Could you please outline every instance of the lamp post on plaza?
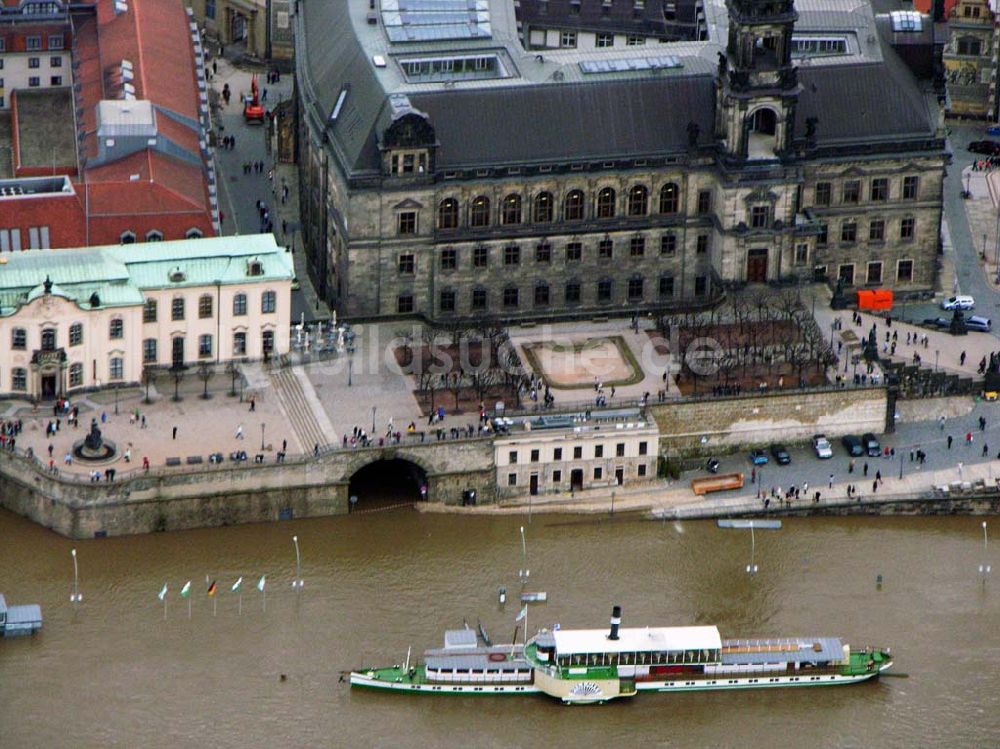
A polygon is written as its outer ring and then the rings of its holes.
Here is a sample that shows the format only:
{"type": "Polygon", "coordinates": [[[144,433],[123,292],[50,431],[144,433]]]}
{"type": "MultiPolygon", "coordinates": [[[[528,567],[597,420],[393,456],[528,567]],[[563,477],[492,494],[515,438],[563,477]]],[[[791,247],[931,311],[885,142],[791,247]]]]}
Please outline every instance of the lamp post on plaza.
{"type": "Polygon", "coordinates": [[[260,448],[263,452],[265,448],[265,428],[266,424],[262,422],[261,427],[261,446],[260,448]]]}
{"type": "Polygon", "coordinates": [[[935,351],[935,374],[938,370],[939,352],[937,348],[935,351]]]}
{"type": "Polygon", "coordinates": [[[899,479],[903,479],[903,452],[901,449],[900,454],[899,479]]]}
{"type": "Polygon", "coordinates": [[[377,406],[372,406],[372,428],[371,433],[374,437],[376,428],[376,416],[377,406]]]}

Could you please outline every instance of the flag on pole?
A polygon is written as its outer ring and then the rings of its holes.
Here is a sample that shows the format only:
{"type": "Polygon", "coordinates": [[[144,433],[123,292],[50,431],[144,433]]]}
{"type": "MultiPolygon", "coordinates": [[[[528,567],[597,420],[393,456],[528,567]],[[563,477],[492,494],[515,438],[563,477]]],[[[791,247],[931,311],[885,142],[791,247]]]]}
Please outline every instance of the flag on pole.
{"type": "Polygon", "coordinates": [[[257,585],[257,589],[262,593],[265,589],[266,579],[266,575],[262,575],[257,585]]]}
{"type": "Polygon", "coordinates": [[[191,589],[191,582],[190,580],[185,583],[180,592],[181,597],[185,598],[189,597],[191,589]]]}
{"type": "Polygon", "coordinates": [[[212,581],[207,590],[207,595],[210,597],[214,596],[217,590],[217,581],[212,581]]]}
{"type": "Polygon", "coordinates": [[[528,607],[526,603],[514,621],[518,622],[522,621],[526,616],[528,612],[528,607]]]}
{"type": "Polygon", "coordinates": [[[164,601],[168,591],[168,587],[165,582],[158,594],[158,597],[161,602],[164,601]]]}
{"type": "Polygon", "coordinates": [[[242,575],[232,586],[232,592],[239,592],[243,579],[242,575]]]}

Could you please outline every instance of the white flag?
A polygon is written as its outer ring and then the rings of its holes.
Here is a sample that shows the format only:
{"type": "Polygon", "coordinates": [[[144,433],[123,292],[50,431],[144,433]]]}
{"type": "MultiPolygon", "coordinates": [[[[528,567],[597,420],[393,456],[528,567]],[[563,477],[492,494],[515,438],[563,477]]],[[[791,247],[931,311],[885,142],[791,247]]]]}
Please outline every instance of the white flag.
{"type": "Polygon", "coordinates": [[[518,622],[522,621],[526,616],[528,611],[528,607],[526,603],[514,621],[518,622]]]}
{"type": "Polygon", "coordinates": [[[240,588],[243,580],[243,578],[241,575],[236,582],[233,584],[231,588],[233,592],[237,592],[240,588]]]}
{"type": "Polygon", "coordinates": [[[257,589],[261,592],[263,592],[265,588],[266,580],[266,575],[262,575],[257,585],[257,589]]]}
{"type": "Polygon", "coordinates": [[[158,594],[158,597],[161,602],[164,601],[168,591],[168,587],[166,583],[165,583],[162,588],[158,594]]]}

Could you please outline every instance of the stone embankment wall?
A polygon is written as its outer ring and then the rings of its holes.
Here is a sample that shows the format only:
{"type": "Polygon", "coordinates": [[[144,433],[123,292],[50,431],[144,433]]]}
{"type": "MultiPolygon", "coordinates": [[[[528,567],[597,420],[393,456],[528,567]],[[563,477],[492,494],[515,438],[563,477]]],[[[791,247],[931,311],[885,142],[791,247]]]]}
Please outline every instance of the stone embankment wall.
{"type": "Polygon", "coordinates": [[[887,391],[883,388],[850,388],[817,391],[783,390],[652,405],[650,410],[660,429],[660,451],[668,455],[691,456],[709,454],[725,449],[766,446],[770,442],[790,443],[808,441],[813,434],[822,433],[832,440],[845,434],[880,433],[885,430],[888,404],[887,391]]]}
{"type": "Polygon", "coordinates": [[[279,464],[224,466],[164,471],[122,479],[112,483],[90,483],[44,472],[34,461],[0,450],[0,506],[72,538],[120,535],[341,514],[347,513],[350,478],[359,470],[372,462],[397,458],[410,461],[426,471],[429,501],[460,505],[464,490],[475,489],[479,503],[495,500],[495,472],[492,440],[483,439],[331,452],[316,458],[279,464]]]}

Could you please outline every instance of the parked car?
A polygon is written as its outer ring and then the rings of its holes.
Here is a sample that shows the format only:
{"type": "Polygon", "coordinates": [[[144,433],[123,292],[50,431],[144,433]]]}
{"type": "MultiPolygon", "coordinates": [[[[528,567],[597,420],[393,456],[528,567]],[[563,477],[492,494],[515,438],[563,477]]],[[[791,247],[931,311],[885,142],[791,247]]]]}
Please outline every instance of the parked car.
{"type": "Polygon", "coordinates": [[[861,442],[865,452],[868,457],[879,457],[881,454],[881,447],[879,442],[873,433],[866,433],[862,435],[861,442]]]}
{"type": "Polygon", "coordinates": [[[975,305],[975,301],[972,296],[964,295],[953,296],[947,299],[943,300],[940,304],[941,309],[946,311],[959,310],[967,310],[972,309],[975,305]]]}
{"type": "Polygon", "coordinates": [[[964,320],[967,329],[980,332],[990,332],[991,328],[991,320],[988,318],[973,315],[975,316],[970,316],[964,320]]]}
{"type": "Polygon", "coordinates": [[[925,318],[922,322],[923,325],[937,328],[946,329],[950,327],[951,321],[945,318],[939,317],[934,318],[925,318]]]}
{"type": "Polygon", "coordinates": [[[750,462],[754,465],[763,465],[768,463],[768,457],[764,451],[755,449],[750,451],[749,456],[750,462]]]}
{"type": "Polygon", "coordinates": [[[832,458],[833,454],[831,445],[824,434],[818,434],[813,436],[812,440],[814,449],[818,458],[823,459],[827,459],[832,458]]]}
{"type": "Polygon", "coordinates": [[[782,465],[786,465],[790,463],[790,456],[785,446],[781,444],[772,444],[770,447],[770,451],[777,464],[782,465]]]}
{"type": "Polygon", "coordinates": [[[991,140],[972,141],[968,146],[968,150],[973,153],[988,155],[1000,155],[1000,142],[991,140]]]}
{"type": "Polygon", "coordinates": [[[986,134],[992,136],[1000,136],[1000,125],[991,125],[986,128],[986,134]]]}
{"type": "Polygon", "coordinates": [[[861,438],[856,435],[844,435],[841,440],[842,444],[850,457],[859,457],[864,455],[864,451],[861,438]]]}

